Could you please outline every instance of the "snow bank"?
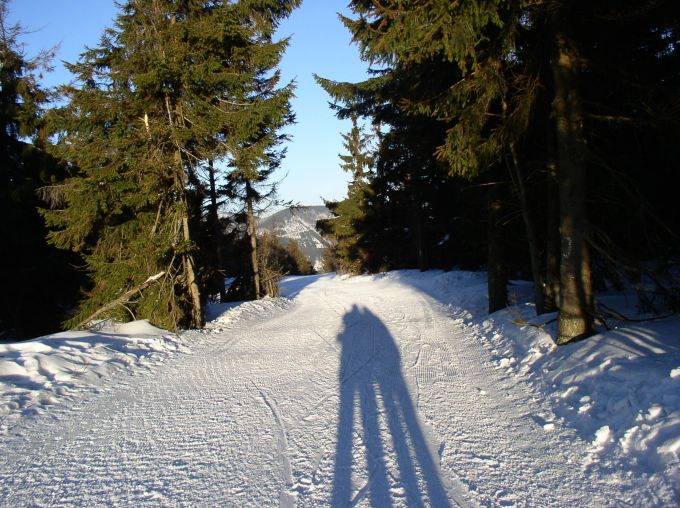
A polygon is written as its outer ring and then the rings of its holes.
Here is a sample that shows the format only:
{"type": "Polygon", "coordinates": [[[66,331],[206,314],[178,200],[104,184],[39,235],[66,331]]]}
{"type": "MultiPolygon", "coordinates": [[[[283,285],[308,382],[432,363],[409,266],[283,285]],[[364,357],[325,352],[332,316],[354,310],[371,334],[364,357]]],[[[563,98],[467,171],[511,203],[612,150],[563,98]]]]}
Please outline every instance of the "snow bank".
{"type": "MultiPolygon", "coordinates": [[[[23,417],[39,414],[64,397],[70,398],[80,392],[97,390],[103,381],[111,378],[121,370],[138,368],[145,369],[162,363],[169,353],[179,351],[188,352],[191,341],[200,340],[202,334],[188,333],[179,336],[153,326],[145,319],[123,324],[107,325],[96,331],[69,331],[41,337],[29,341],[0,344],[0,434],[5,434],[23,417]]],[[[284,309],[290,304],[290,300],[283,298],[265,298],[259,301],[224,304],[213,304],[208,307],[208,329],[223,329],[232,322],[247,319],[258,319],[284,309]]],[[[294,291],[299,291],[310,281],[291,282],[294,291]]]]}
{"type": "MultiPolygon", "coordinates": [[[[419,272],[408,270],[372,276],[378,281],[382,278],[397,279],[420,289],[450,309],[452,318],[462,319],[464,324],[492,354],[496,368],[519,381],[526,382],[537,398],[548,399],[553,413],[531,415],[548,432],[561,425],[575,429],[583,441],[587,457],[581,467],[596,471],[613,480],[634,477],[646,479],[653,490],[669,492],[672,497],[680,499],[680,316],[642,322],[607,321],[612,330],[605,330],[586,340],[560,347],[555,346],[557,313],[536,316],[532,300],[533,284],[521,281],[511,282],[508,292],[511,306],[490,316],[486,312],[486,274],[479,272],[419,272]]],[[[605,294],[607,306],[629,316],[635,312],[636,299],[628,293],[605,294]]]]}
{"type": "Polygon", "coordinates": [[[680,481],[680,316],[639,324],[620,324],[618,328],[600,333],[586,340],[557,348],[551,342],[556,332],[554,323],[542,329],[532,327],[513,317],[512,312],[519,313],[534,321],[528,306],[518,306],[494,315],[492,319],[483,321],[479,327],[481,340],[486,342],[498,356],[498,368],[507,369],[509,374],[526,377],[537,391],[549,398],[559,424],[573,426],[590,446],[590,453],[583,467],[598,467],[608,471],[625,470],[647,475],[662,474],[680,481]]]}
{"type": "Polygon", "coordinates": [[[560,348],[551,356],[536,364],[554,390],[551,395],[557,414],[580,430],[585,439],[593,435],[593,450],[586,466],[599,465],[606,467],[626,466],[641,473],[652,474],[667,467],[674,469],[677,479],[680,472],[680,377],[673,374],[680,365],[680,318],[676,317],[640,325],[627,326],[602,333],[583,342],[560,348]],[[608,428],[609,440],[601,446],[599,436],[608,428]]]}
{"type": "MultiPolygon", "coordinates": [[[[537,317],[530,300],[532,285],[524,282],[514,282],[508,291],[513,305],[488,317],[481,306],[485,285],[476,287],[479,294],[474,295],[477,274],[461,272],[441,273],[420,276],[414,285],[427,286],[431,295],[450,307],[471,302],[465,315],[465,324],[492,353],[496,368],[527,383],[537,396],[550,400],[553,414],[532,415],[548,431],[559,425],[575,428],[588,452],[582,467],[595,469],[604,475],[624,477],[634,475],[678,494],[680,490],[680,316],[638,323],[609,321],[611,330],[605,330],[586,340],[559,347],[554,344],[557,313],[537,317]],[[461,285],[465,285],[468,294],[461,298],[461,285]]],[[[416,277],[411,273],[397,276],[405,280],[416,277]]],[[[610,307],[617,297],[611,296],[607,302],[610,307]]],[[[622,296],[619,303],[631,302],[622,296]]]]}
{"type": "Polygon", "coordinates": [[[109,325],[98,331],[73,331],[58,333],[23,342],[0,344],[0,433],[6,433],[21,417],[40,413],[63,397],[68,397],[76,393],[94,389],[101,381],[109,378],[122,369],[134,366],[145,368],[161,363],[168,352],[186,349],[175,335],[155,327],[146,321],[136,321],[116,326],[109,325]]]}
{"type": "Polygon", "coordinates": [[[228,328],[231,323],[246,320],[254,320],[261,319],[266,316],[270,316],[274,313],[284,310],[290,305],[290,300],[283,298],[271,298],[267,296],[259,300],[241,302],[217,303],[209,304],[206,313],[206,329],[220,332],[223,328],[228,328]]]}

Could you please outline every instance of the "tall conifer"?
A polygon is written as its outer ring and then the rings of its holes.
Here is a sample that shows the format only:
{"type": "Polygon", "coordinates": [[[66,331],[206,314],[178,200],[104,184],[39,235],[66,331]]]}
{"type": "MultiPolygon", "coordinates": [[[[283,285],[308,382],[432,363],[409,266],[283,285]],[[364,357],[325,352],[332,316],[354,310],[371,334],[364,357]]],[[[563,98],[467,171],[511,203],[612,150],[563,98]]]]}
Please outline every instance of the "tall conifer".
{"type": "MultiPolygon", "coordinates": [[[[637,154],[633,165],[620,155],[631,152],[640,138],[651,144],[638,126],[646,125],[665,137],[656,127],[660,120],[675,133],[676,126],[658,106],[665,103],[666,111],[674,111],[675,104],[666,93],[676,81],[678,56],[678,16],[671,0],[628,2],[614,6],[606,2],[497,0],[479,2],[417,1],[387,0],[379,2],[356,0],[349,4],[359,18],[344,19],[367,62],[386,69],[383,81],[403,74],[389,75],[398,69],[435,68],[447,62],[455,64],[458,72],[439,73],[449,81],[445,88],[413,89],[401,98],[400,107],[405,113],[430,115],[448,125],[447,137],[437,150],[438,157],[447,162],[452,173],[472,178],[491,168],[495,175],[505,165],[509,169],[524,221],[536,291],[537,311],[543,307],[543,285],[540,260],[541,236],[534,224],[537,209],[551,210],[552,195],[542,200],[530,195],[531,180],[548,180],[542,189],[559,189],[561,249],[558,343],[565,343],[593,332],[594,314],[590,248],[595,245],[600,262],[617,264],[611,249],[615,241],[605,232],[619,227],[604,224],[592,232],[586,212],[586,196],[600,196],[606,188],[609,202],[625,203],[611,192],[615,188],[640,200],[640,193],[630,191],[623,169],[638,178],[636,167],[647,167],[637,154]],[[600,188],[589,188],[587,182],[601,182],[600,188]]],[[[553,274],[556,257],[552,230],[544,234],[548,271],[546,280],[551,300],[556,296],[553,274]]],[[[643,201],[645,221],[635,220],[645,229],[659,232],[663,222],[653,218],[653,207],[643,201]]],[[[354,107],[364,107],[360,93],[352,98],[354,107]]],[[[360,92],[368,90],[368,81],[354,87],[360,92]]],[[[352,89],[344,84],[335,91],[352,89]]],[[[659,158],[661,168],[669,166],[659,158]]]]}
{"type": "Polygon", "coordinates": [[[352,128],[349,132],[342,135],[343,143],[346,153],[339,154],[341,161],[341,168],[351,174],[351,180],[348,185],[347,196],[343,201],[325,203],[333,214],[334,218],[317,221],[317,227],[325,237],[332,241],[332,253],[337,270],[346,273],[359,273],[367,267],[367,253],[362,245],[361,227],[366,215],[366,202],[370,193],[369,180],[373,173],[373,158],[370,144],[373,136],[365,133],[358,125],[356,116],[352,116],[352,128]]]}
{"type": "Polygon", "coordinates": [[[247,99],[257,85],[250,70],[254,60],[270,61],[272,51],[262,51],[259,36],[272,32],[277,20],[288,13],[297,3],[248,0],[228,2],[149,0],[130,0],[123,5],[114,29],[107,30],[99,46],[86,52],[79,63],[70,66],[80,85],[64,88],[70,103],[55,115],[54,128],[59,140],[57,152],[77,169],[78,174],[52,192],[66,206],[44,213],[53,229],[51,240],[58,246],[83,253],[93,284],[73,322],[79,322],[100,306],[159,272],[165,272],[161,280],[115,311],[115,317],[147,318],[164,327],[202,326],[199,268],[195,262],[196,247],[191,230],[192,216],[201,212],[191,205],[191,195],[198,189],[198,172],[203,162],[224,158],[259,129],[258,114],[254,116],[247,99]]]}

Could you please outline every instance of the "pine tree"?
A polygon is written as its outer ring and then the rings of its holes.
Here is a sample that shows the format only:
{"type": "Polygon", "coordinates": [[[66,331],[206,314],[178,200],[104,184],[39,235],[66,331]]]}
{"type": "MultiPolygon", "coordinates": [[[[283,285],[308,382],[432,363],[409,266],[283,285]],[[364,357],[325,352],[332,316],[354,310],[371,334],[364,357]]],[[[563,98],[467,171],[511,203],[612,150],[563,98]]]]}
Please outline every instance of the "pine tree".
{"type": "Polygon", "coordinates": [[[362,246],[361,224],[366,215],[366,201],[370,194],[369,180],[372,175],[373,167],[370,143],[374,136],[366,134],[358,125],[357,118],[352,116],[352,128],[349,133],[343,134],[343,143],[346,153],[338,155],[342,161],[341,168],[352,175],[352,179],[348,185],[347,196],[344,200],[337,202],[324,202],[334,216],[334,218],[318,221],[316,226],[323,236],[332,241],[332,248],[336,269],[342,273],[360,273],[367,268],[368,260],[368,253],[362,246]]]}
{"type": "Polygon", "coordinates": [[[461,181],[446,178],[445,166],[434,158],[435,149],[444,141],[445,125],[424,115],[405,112],[402,107],[403,101],[424,87],[431,92],[445,85],[442,76],[449,76],[452,70],[450,65],[434,66],[428,63],[406,67],[395,64],[375,72],[375,76],[358,84],[336,82],[317,77],[317,81],[331,96],[339,118],[368,117],[375,126],[386,126],[376,139],[375,170],[369,179],[370,197],[366,202],[365,216],[360,225],[362,246],[365,254],[365,268],[371,271],[418,266],[421,270],[431,266],[450,267],[457,262],[452,259],[458,254],[448,247],[453,230],[451,218],[461,214],[460,201],[447,192],[460,187],[461,181]]]}
{"type": "Polygon", "coordinates": [[[242,1],[238,2],[208,2],[194,0],[178,3],[165,0],[130,0],[122,6],[115,29],[107,30],[99,47],[86,51],[79,63],[70,66],[81,86],[64,88],[70,104],[55,115],[54,128],[59,140],[57,153],[78,169],[78,175],[53,190],[65,203],[64,209],[44,213],[53,230],[50,238],[57,246],[83,253],[93,284],[72,324],[87,319],[91,312],[129,288],[162,271],[162,279],[116,311],[115,317],[147,318],[164,327],[202,326],[200,275],[196,262],[197,247],[190,228],[201,213],[202,192],[197,175],[205,161],[224,159],[244,142],[259,134],[262,115],[254,115],[247,98],[259,87],[252,70],[260,61],[263,69],[281,50],[261,51],[261,34],[271,34],[278,18],[289,13],[297,2],[242,1]]]}
{"type": "Polygon", "coordinates": [[[366,133],[359,128],[356,115],[351,115],[352,127],[349,133],[342,133],[343,142],[343,146],[348,153],[339,155],[341,162],[340,168],[352,175],[353,180],[366,179],[373,165],[373,158],[368,148],[374,136],[366,133]]]}
{"type": "Polygon", "coordinates": [[[247,130],[233,132],[225,138],[225,143],[229,148],[228,158],[229,166],[227,194],[230,198],[241,201],[244,206],[250,249],[249,261],[251,274],[252,297],[258,299],[262,295],[258,262],[255,214],[258,203],[276,195],[276,185],[267,181],[278,167],[286,153],[279,146],[289,138],[279,132],[282,128],[295,121],[290,105],[295,86],[294,81],[279,88],[280,74],[278,66],[289,41],[285,39],[274,41],[273,36],[280,20],[291,12],[300,2],[296,0],[279,1],[251,0],[241,2],[245,17],[253,15],[254,24],[251,40],[253,44],[248,54],[240,63],[240,73],[249,77],[248,85],[244,87],[238,102],[248,117],[246,124],[247,130]]]}
{"type": "Polygon", "coordinates": [[[674,141],[680,132],[677,96],[680,72],[680,14],[674,1],[621,2],[616,5],[583,3],[566,10],[568,34],[578,53],[578,91],[581,98],[582,128],[584,137],[589,228],[588,242],[593,268],[593,285],[602,288],[608,283],[631,281],[638,287],[641,306],[650,311],[659,306],[677,307],[678,283],[668,269],[680,249],[680,224],[672,186],[665,185],[672,177],[679,155],[678,144],[674,141]]]}
{"type": "MultiPolygon", "coordinates": [[[[442,73],[450,82],[443,88],[414,87],[403,96],[399,106],[406,113],[429,115],[447,124],[447,137],[437,150],[438,157],[448,163],[452,173],[474,179],[489,169],[496,175],[506,165],[524,222],[539,312],[543,304],[543,277],[540,258],[541,240],[548,262],[545,278],[550,298],[555,299],[553,212],[546,213],[549,229],[542,238],[534,224],[538,209],[549,210],[554,197],[529,194],[536,189],[558,189],[561,239],[558,343],[563,343],[589,335],[593,330],[594,307],[590,247],[595,245],[600,262],[611,263],[614,240],[605,231],[615,229],[605,223],[606,212],[594,218],[603,225],[594,230],[586,212],[586,198],[595,203],[607,187],[631,194],[638,203],[642,196],[630,190],[630,177],[637,172],[621,153],[631,153],[636,141],[647,138],[642,132],[660,121],[675,132],[676,126],[662,110],[674,111],[674,104],[667,92],[677,81],[678,14],[671,1],[627,2],[614,6],[604,2],[548,2],[502,1],[455,3],[439,0],[424,2],[385,1],[379,3],[356,0],[350,4],[359,19],[344,19],[367,62],[384,68],[384,79],[399,71],[439,67],[448,62],[456,65],[457,72],[442,73]],[[588,187],[587,182],[598,182],[600,187],[588,187]],[[646,124],[644,130],[633,127],[646,124]]],[[[368,82],[357,85],[350,106],[376,115],[376,106],[366,108],[365,96],[370,87],[368,82]]],[[[665,227],[645,211],[642,215],[655,231],[665,227]]],[[[609,190],[606,203],[625,203],[609,190]]],[[[643,233],[651,228],[637,220],[643,233]]]]}
{"type": "Polygon", "coordinates": [[[249,242],[250,253],[249,253],[251,276],[252,298],[259,299],[262,295],[259,270],[256,230],[256,206],[264,201],[276,199],[276,184],[267,181],[279,166],[285,151],[279,150],[278,145],[287,137],[276,132],[292,120],[288,99],[292,93],[292,85],[284,89],[274,93],[277,99],[285,97],[285,101],[278,103],[279,107],[274,110],[274,117],[269,117],[258,128],[259,133],[249,141],[244,142],[235,150],[231,165],[233,169],[228,176],[227,193],[232,200],[242,201],[245,208],[246,229],[249,242]]]}

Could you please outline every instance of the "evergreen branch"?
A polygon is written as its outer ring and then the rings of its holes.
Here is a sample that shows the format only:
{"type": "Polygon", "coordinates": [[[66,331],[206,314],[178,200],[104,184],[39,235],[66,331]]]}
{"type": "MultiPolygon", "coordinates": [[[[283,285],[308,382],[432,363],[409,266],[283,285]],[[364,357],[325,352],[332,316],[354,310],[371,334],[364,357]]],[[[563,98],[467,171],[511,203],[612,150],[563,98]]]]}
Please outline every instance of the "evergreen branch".
{"type": "Polygon", "coordinates": [[[255,104],[255,101],[245,102],[240,102],[227,100],[219,97],[215,98],[220,102],[224,103],[229,105],[246,107],[251,106],[255,104]]]}
{"type": "Polygon", "coordinates": [[[65,184],[56,184],[47,186],[40,187],[35,191],[38,197],[52,209],[55,209],[63,205],[69,192],[75,190],[73,185],[65,184]]]}
{"type": "Polygon", "coordinates": [[[117,306],[125,303],[133,296],[138,293],[139,293],[155,283],[167,272],[162,271],[154,275],[149,277],[141,284],[132,288],[119,297],[100,308],[76,325],[73,329],[78,329],[87,325],[99,316],[113,309],[117,306]]]}

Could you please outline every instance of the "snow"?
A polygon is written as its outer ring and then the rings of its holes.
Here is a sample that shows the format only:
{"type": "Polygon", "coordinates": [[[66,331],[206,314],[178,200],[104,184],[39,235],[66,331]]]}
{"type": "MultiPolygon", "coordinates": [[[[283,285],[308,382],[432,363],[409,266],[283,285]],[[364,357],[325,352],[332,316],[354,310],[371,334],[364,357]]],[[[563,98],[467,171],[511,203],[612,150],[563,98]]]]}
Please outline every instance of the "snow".
{"type": "Polygon", "coordinates": [[[73,397],[84,391],[96,390],[102,380],[109,379],[121,370],[130,368],[145,369],[160,364],[168,353],[184,349],[177,337],[151,325],[148,321],[142,320],[119,325],[103,324],[97,332],[74,331],[59,333],[24,342],[0,344],[0,434],[6,433],[26,416],[40,414],[64,397],[73,397]]]}
{"type": "MultiPolygon", "coordinates": [[[[0,344],[0,505],[25,506],[115,505],[330,506],[669,506],[680,502],[680,316],[635,323],[609,321],[610,329],[581,342],[555,347],[555,314],[537,317],[529,300],[531,284],[517,281],[509,288],[513,306],[487,316],[485,273],[396,271],[373,276],[341,277],[332,274],[288,278],[281,282],[282,298],[210,306],[207,329],[174,335],[141,321],[115,326],[109,324],[95,332],[64,332],[21,343],[0,344]]],[[[631,304],[624,295],[604,295],[610,308],[631,304]]]]}

